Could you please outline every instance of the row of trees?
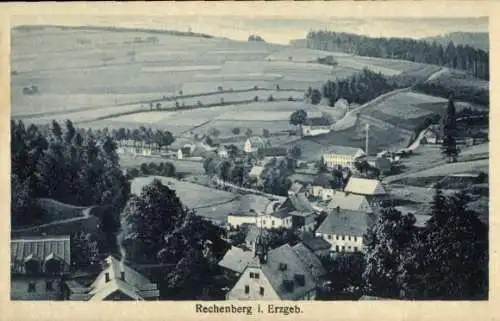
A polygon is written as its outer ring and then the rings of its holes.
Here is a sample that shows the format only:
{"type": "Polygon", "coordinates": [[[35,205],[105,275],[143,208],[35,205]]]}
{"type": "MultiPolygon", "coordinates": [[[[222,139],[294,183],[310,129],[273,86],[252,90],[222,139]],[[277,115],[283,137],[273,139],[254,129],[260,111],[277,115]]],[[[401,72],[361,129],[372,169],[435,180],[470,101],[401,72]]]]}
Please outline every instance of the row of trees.
{"type": "Polygon", "coordinates": [[[175,167],[172,163],[168,162],[163,162],[157,163],[151,162],[149,163],[143,163],[137,168],[128,169],[126,172],[127,179],[131,179],[142,176],[146,176],[153,175],[169,177],[176,177],[176,171],[175,167]]]}
{"type": "Polygon", "coordinates": [[[368,294],[388,298],[440,300],[466,300],[487,299],[488,293],[488,229],[478,218],[476,213],[467,208],[468,197],[464,192],[446,198],[440,190],[436,190],[430,213],[431,217],[422,229],[415,227],[416,218],[412,215],[404,215],[392,208],[383,210],[374,226],[370,228],[366,236],[366,267],[363,276],[368,294]]]}
{"type": "Polygon", "coordinates": [[[364,56],[409,60],[415,62],[433,64],[467,71],[475,77],[488,80],[489,78],[489,54],[483,50],[477,49],[467,45],[456,45],[451,41],[446,47],[435,42],[431,43],[425,41],[399,38],[374,38],[352,34],[326,31],[310,31],[307,36],[307,46],[314,49],[346,52],[364,56]]]}
{"type": "Polygon", "coordinates": [[[30,209],[34,199],[39,198],[51,198],[64,203],[81,206],[104,205],[110,208],[109,213],[119,213],[123,207],[130,192],[130,185],[120,169],[116,152],[116,145],[110,136],[98,139],[84,131],[75,129],[71,121],[67,120],[63,128],[58,122],[53,121],[48,130],[39,130],[36,125],[30,125],[27,129],[22,121],[17,122],[11,121],[11,167],[12,209],[11,213],[13,225],[29,224],[33,219],[30,209]]]}

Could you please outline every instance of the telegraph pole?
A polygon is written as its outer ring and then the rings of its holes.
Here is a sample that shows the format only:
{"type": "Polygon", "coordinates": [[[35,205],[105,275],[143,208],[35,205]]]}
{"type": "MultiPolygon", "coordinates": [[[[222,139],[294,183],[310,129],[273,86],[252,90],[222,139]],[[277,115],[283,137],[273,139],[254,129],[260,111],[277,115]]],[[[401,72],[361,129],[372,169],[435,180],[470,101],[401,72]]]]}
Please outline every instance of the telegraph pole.
{"type": "Polygon", "coordinates": [[[369,124],[365,124],[366,139],[365,140],[365,153],[368,157],[369,147],[369,130],[370,126],[369,124]]]}

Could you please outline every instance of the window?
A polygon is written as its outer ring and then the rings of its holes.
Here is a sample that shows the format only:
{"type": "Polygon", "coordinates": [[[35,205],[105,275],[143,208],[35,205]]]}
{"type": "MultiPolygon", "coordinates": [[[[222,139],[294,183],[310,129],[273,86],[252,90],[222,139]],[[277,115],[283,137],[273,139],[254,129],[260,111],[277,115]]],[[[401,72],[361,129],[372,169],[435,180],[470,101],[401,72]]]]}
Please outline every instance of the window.
{"type": "Polygon", "coordinates": [[[345,240],[345,236],[342,236],[342,240],[345,240]]]}
{"type": "Polygon", "coordinates": [[[342,246],[342,252],[346,251],[345,250],[345,246],[342,246]]]}
{"type": "Polygon", "coordinates": [[[272,221],[272,226],[276,225],[275,224],[275,221],[273,219],[272,221]]]}
{"type": "Polygon", "coordinates": [[[355,235],[354,237],[354,241],[356,242],[357,241],[357,237],[355,235]]]}
{"type": "Polygon", "coordinates": [[[260,277],[259,273],[254,273],[254,277],[255,279],[259,279],[260,277]]]}
{"type": "Polygon", "coordinates": [[[339,240],[339,236],[337,234],[336,239],[337,240],[339,240]]]}
{"type": "Polygon", "coordinates": [[[266,224],[266,220],[262,220],[262,224],[266,224]]]}
{"type": "Polygon", "coordinates": [[[354,247],[354,252],[358,252],[358,248],[356,247],[354,247]]]}
{"type": "Polygon", "coordinates": [[[264,287],[260,287],[260,295],[263,296],[264,294],[264,287]]]}
{"type": "Polygon", "coordinates": [[[36,283],[34,282],[29,282],[28,285],[28,292],[36,292],[36,283]]]}
{"type": "Polygon", "coordinates": [[[349,235],[348,238],[349,242],[351,239],[351,237],[349,235]]]}
{"type": "Polygon", "coordinates": [[[331,239],[331,235],[329,233],[327,236],[328,239],[331,239]]]}
{"type": "Polygon", "coordinates": [[[249,292],[249,285],[246,285],[245,288],[245,293],[248,294],[249,292]]]}
{"type": "Polygon", "coordinates": [[[252,272],[249,273],[250,278],[254,278],[254,273],[252,272]]]}
{"type": "Polygon", "coordinates": [[[337,252],[339,252],[339,247],[337,244],[335,250],[337,252]]]}
{"type": "Polygon", "coordinates": [[[46,281],[46,291],[48,292],[52,292],[54,290],[53,287],[53,281],[46,281]]]}

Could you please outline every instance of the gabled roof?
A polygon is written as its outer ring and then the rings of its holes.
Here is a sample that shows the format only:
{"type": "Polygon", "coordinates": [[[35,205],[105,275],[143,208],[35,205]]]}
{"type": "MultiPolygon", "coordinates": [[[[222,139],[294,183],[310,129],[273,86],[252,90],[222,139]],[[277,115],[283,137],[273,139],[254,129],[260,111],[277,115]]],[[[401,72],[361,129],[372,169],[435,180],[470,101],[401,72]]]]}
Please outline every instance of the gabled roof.
{"type": "Polygon", "coordinates": [[[333,195],[331,195],[331,198],[327,206],[330,209],[336,209],[338,206],[340,209],[351,210],[356,211],[361,209],[361,205],[366,202],[369,203],[364,195],[359,195],[351,193],[348,193],[340,191],[334,191],[333,195]]]}
{"type": "Polygon", "coordinates": [[[252,146],[255,147],[263,146],[267,143],[265,141],[262,137],[256,136],[252,136],[248,138],[247,141],[249,141],[252,146]]]}
{"type": "Polygon", "coordinates": [[[120,291],[132,299],[139,300],[150,298],[158,297],[158,290],[156,284],[152,283],[149,279],[125,264],[121,264],[117,259],[112,256],[108,256],[105,260],[107,266],[99,275],[89,288],[88,294],[91,296],[90,300],[103,300],[118,289],[120,291]],[[124,271],[125,280],[121,280],[121,272],[124,271]],[[106,274],[108,274],[110,281],[105,282],[106,274]]]}
{"type": "Polygon", "coordinates": [[[242,273],[248,265],[249,265],[253,258],[253,251],[246,251],[240,248],[232,246],[226,253],[221,261],[217,264],[222,267],[230,270],[237,273],[242,273]]]}
{"type": "Polygon", "coordinates": [[[263,273],[267,278],[280,299],[285,300],[295,300],[303,298],[306,293],[316,288],[317,279],[313,275],[311,269],[306,266],[288,243],[272,250],[268,254],[268,259],[266,263],[261,265],[261,269],[263,273]],[[295,278],[296,275],[302,275],[304,279],[303,285],[300,285],[295,278]],[[287,285],[284,283],[288,281],[294,286],[287,289],[287,285]],[[281,264],[286,264],[286,271],[280,268],[281,264]]]}
{"type": "Polygon", "coordinates": [[[20,237],[11,239],[10,247],[11,251],[11,270],[15,273],[24,273],[24,262],[27,258],[38,260],[41,264],[47,259],[51,257],[56,257],[62,260],[64,264],[64,270],[68,271],[71,264],[70,236],[41,236],[39,237],[20,237]]]}
{"type": "Polygon", "coordinates": [[[376,221],[376,217],[375,215],[357,211],[343,210],[330,212],[315,232],[323,234],[328,234],[352,236],[363,236],[369,227],[373,225],[376,221]]]}
{"type": "Polygon", "coordinates": [[[269,215],[276,218],[282,219],[290,216],[290,215],[286,209],[281,209],[279,210],[274,212],[270,214],[269,215]]]}
{"type": "Polygon", "coordinates": [[[362,178],[351,177],[348,182],[344,190],[347,192],[364,195],[371,195],[369,196],[378,195],[382,195],[386,193],[380,181],[379,180],[362,178]]]}
{"type": "Polygon", "coordinates": [[[330,146],[327,148],[325,148],[324,153],[327,154],[343,155],[350,156],[363,155],[365,154],[363,150],[359,148],[349,147],[336,145],[338,146],[330,146]]]}
{"type": "Polygon", "coordinates": [[[293,250],[301,260],[304,265],[310,270],[314,278],[319,278],[326,275],[326,271],[318,257],[302,243],[299,243],[292,247],[293,250]]]}
{"type": "Polygon", "coordinates": [[[310,212],[315,210],[305,195],[301,193],[297,193],[299,194],[293,194],[288,197],[281,207],[284,208],[288,209],[289,211],[310,212]]]}

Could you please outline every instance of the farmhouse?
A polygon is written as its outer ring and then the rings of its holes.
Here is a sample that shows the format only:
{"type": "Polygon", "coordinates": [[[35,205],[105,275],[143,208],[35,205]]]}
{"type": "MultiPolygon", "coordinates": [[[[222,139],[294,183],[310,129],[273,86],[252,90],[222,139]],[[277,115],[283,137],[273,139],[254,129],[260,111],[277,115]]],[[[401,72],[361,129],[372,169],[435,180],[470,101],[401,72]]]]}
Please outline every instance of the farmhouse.
{"type": "Polygon", "coordinates": [[[212,150],[211,148],[207,149],[206,146],[205,146],[198,144],[199,145],[191,144],[187,144],[177,150],[177,158],[181,160],[182,159],[187,159],[185,158],[194,159],[199,159],[207,156],[212,150]]]}
{"type": "Polygon", "coordinates": [[[422,139],[423,143],[432,144],[438,144],[442,142],[442,133],[441,126],[437,124],[433,124],[435,125],[430,125],[426,130],[424,134],[422,139]]]}
{"type": "Polygon", "coordinates": [[[317,237],[321,237],[331,244],[331,252],[354,252],[363,251],[363,237],[369,226],[375,223],[376,218],[375,215],[363,212],[337,209],[328,214],[315,233],[317,237]]]}
{"type": "Polygon", "coordinates": [[[334,192],[331,194],[326,194],[326,199],[329,201],[326,208],[330,211],[334,210],[338,208],[345,210],[350,210],[354,211],[367,212],[367,213],[372,212],[372,208],[366,197],[363,195],[358,195],[350,193],[340,191],[332,190],[334,192]]]}
{"type": "Polygon", "coordinates": [[[220,158],[228,158],[229,156],[228,149],[224,146],[220,146],[222,147],[218,148],[217,153],[220,158]]]}
{"type": "Polygon", "coordinates": [[[24,237],[11,239],[11,300],[62,300],[62,283],[64,276],[68,274],[71,266],[70,236],[41,236],[39,237],[24,237]]]}
{"type": "Polygon", "coordinates": [[[272,213],[266,214],[262,214],[257,217],[257,227],[266,229],[285,228],[292,228],[292,217],[287,211],[283,210],[279,210],[272,213]]]}
{"type": "Polygon", "coordinates": [[[291,186],[289,190],[288,191],[288,195],[295,195],[300,192],[303,188],[303,186],[302,184],[298,182],[294,182],[291,186]]]}
{"type": "Polygon", "coordinates": [[[151,156],[153,152],[158,147],[154,144],[146,143],[142,141],[128,140],[119,140],[118,143],[117,153],[123,155],[132,155],[147,156],[151,156]]]}
{"type": "Polygon", "coordinates": [[[258,136],[252,136],[245,141],[244,146],[244,150],[246,153],[250,153],[257,152],[259,148],[263,148],[267,146],[267,142],[262,138],[258,136]]]}
{"type": "Polygon", "coordinates": [[[143,275],[111,256],[105,258],[105,268],[97,277],[89,287],[85,287],[73,279],[65,283],[64,293],[67,300],[80,301],[121,301],[134,300],[138,301],[149,300],[157,300],[159,296],[159,291],[156,284],[153,283],[143,275]]]}
{"type": "Polygon", "coordinates": [[[331,124],[330,120],[324,117],[316,117],[314,118],[308,118],[305,123],[301,126],[302,130],[302,135],[305,136],[314,136],[329,133],[331,128],[331,124]]]}
{"type": "Polygon", "coordinates": [[[226,300],[313,300],[316,298],[317,286],[319,282],[319,275],[323,274],[321,263],[317,260],[304,263],[309,257],[314,257],[314,253],[303,253],[309,251],[306,247],[294,248],[287,244],[281,246],[270,251],[264,239],[261,237],[257,239],[257,243],[253,252],[251,261],[242,272],[237,282],[226,296],[226,300]]]}
{"type": "Polygon", "coordinates": [[[248,251],[238,247],[232,246],[226,253],[222,259],[218,264],[221,267],[229,272],[238,276],[243,272],[253,259],[253,251],[248,251]]]}
{"type": "Polygon", "coordinates": [[[347,147],[343,146],[330,146],[323,154],[323,160],[327,167],[331,168],[335,168],[338,166],[350,168],[353,169],[355,161],[366,155],[360,148],[347,147]]]}
{"type": "Polygon", "coordinates": [[[240,202],[238,208],[234,211],[228,214],[227,219],[229,229],[230,228],[237,228],[244,224],[257,225],[258,221],[257,220],[260,215],[265,214],[268,206],[271,202],[268,198],[258,195],[248,194],[240,197],[240,202]]]}
{"type": "Polygon", "coordinates": [[[331,244],[321,237],[314,236],[309,233],[303,233],[302,239],[302,243],[311,251],[318,257],[322,257],[327,256],[330,254],[331,248],[331,244]]]}

